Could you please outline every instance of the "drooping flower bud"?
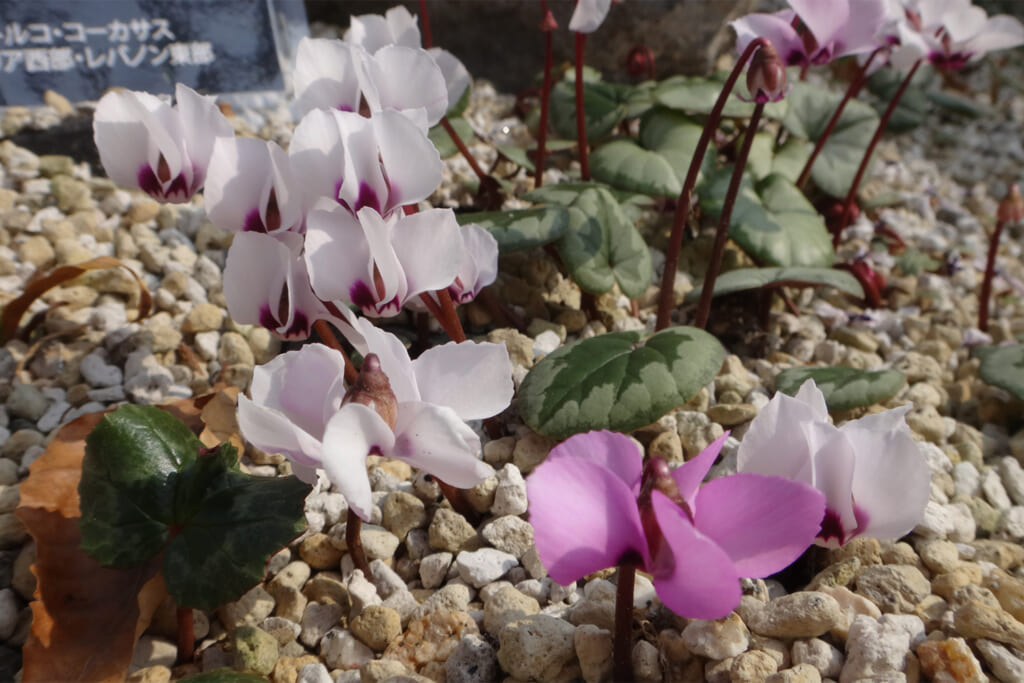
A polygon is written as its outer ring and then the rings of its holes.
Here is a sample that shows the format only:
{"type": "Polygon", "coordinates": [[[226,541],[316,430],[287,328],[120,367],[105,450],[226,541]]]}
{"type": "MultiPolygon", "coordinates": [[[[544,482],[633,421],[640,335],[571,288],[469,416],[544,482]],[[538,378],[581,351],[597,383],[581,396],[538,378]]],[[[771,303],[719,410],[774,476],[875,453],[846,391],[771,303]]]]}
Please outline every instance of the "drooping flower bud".
{"type": "Polygon", "coordinates": [[[782,99],[788,91],[786,84],[786,75],[785,66],[775,48],[770,41],[766,41],[751,57],[746,79],[747,85],[753,100],[758,103],[774,102],[782,99]]]}
{"type": "Polygon", "coordinates": [[[558,24],[552,12],[549,9],[544,16],[542,21],[539,27],[541,31],[546,32],[557,30],[558,24]]]}
{"type": "Polygon", "coordinates": [[[653,79],[654,75],[654,54],[648,46],[640,44],[632,48],[627,57],[626,64],[626,69],[630,76],[635,77],[641,77],[646,76],[653,79]]]}
{"type": "Polygon", "coordinates": [[[1006,196],[999,204],[997,211],[997,219],[1000,223],[1007,224],[1014,223],[1024,220],[1024,201],[1018,184],[1012,184],[1006,196]]]}
{"type": "Polygon", "coordinates": [[[374,410],[393,431],[396,426],[397,400],[391,388],[390,382],[386,374],[382,370],[379,358],[376,354],[370,353],[364,359],[358,376],[354,384],[350,387],[342,401],[342,405],[353,403],[366,406],[374,410]]]}

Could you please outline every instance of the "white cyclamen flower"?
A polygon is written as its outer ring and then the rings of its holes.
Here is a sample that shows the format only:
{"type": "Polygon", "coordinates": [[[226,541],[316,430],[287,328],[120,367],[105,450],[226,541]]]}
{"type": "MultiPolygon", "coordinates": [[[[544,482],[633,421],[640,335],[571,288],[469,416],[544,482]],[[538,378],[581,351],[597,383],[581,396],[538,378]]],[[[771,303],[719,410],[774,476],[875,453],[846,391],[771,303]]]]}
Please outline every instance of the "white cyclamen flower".
{"type": "Polygon", "coordinates": [[[828,547],[837,547],[859,535],[885,540],[897,539],[911,531],[922,519],[930,492],[930,470],[904,419],[911,406],[905,406],[848,422],[837,428],[830,423],[823,395],[812,380],[807,380],[794,398],[778,392],[752,422],[739,447],[737,468],[739,472],[782,476],[813,485],[826,496],[826,513],[816,543],[828,547]]]}

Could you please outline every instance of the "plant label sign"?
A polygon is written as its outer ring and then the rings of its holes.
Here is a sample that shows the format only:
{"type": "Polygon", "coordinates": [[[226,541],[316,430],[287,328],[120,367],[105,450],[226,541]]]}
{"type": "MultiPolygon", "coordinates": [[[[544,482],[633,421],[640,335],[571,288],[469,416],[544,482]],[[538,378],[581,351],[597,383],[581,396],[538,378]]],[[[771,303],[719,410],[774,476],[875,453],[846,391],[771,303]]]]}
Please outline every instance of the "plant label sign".
{"type": "Polygon", "coordinates": [[[53,90],[73,101],[96,100],[110,87],[117,86],[156,93],[172,93],[178,81],[204,93],[233,93],[283,90],[282,60],[291,60],[299,38],[308,31],[303,3],[297,0],[5,0],[0,3],[0,106],[42,104],[45,90],[53,90]]]}

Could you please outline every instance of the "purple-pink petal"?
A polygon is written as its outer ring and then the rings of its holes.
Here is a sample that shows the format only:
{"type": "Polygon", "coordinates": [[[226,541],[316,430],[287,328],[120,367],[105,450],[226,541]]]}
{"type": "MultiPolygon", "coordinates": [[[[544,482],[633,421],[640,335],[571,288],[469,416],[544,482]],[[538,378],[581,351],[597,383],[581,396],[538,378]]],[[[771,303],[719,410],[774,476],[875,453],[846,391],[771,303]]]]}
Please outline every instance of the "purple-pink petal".
{"type": "Polygon", "coordinates": [[[825,497],[812,486],[781,477],[749,474],[736,474],[711,481],[699,491],[694,507],[695,525],[700,532],[713,540],[728,554],[740,575],[755,578],[767,576],[786,567],[801,555],[813,542],[819,530],[825,507],[825,497]]]}
{"type": "Polygon", "coordinates": [[[652,491],[652,503],[656,518],[665,542],[658,557],[654,558],[654,566],[650,568],[658,596],[666,606],[678,615],[689,618],[714,619],[725,617],[738,605],[741,595],[740,576],[728,554],[712,540],[704,535],[693,526],[685,512],[658,491],[652,491]]]}
{"type": "Polygon", "coordinates": [[[720,453],[722,447],[729,436],[729,432],[726,432],[708,446],[697,456],[674,470],[672,474],[680,493],[692,508],[696,495],[701,484],[720,453]]]}
{"type": "Polygon", "coordinates": [[[554,581],[566,585],[596,571],[617,565],[624,561],[647,563],[649,556],[634,493],[616,473],[584,458],[554,451],[528,478],[526,483],[530,505],[530,521],[535,531],[535,542],[541,560],[554,581]]]}

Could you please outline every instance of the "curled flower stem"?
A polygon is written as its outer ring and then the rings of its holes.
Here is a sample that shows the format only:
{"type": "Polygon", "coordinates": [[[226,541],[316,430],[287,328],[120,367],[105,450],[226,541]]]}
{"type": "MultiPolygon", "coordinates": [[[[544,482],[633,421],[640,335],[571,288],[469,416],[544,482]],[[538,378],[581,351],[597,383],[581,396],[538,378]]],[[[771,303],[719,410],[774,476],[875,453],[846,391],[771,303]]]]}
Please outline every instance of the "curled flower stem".
{"type": "Polygon", "coordinates": [[[756,50],[768,42],[765,38],[758,38],[751,42],[738,60],[732,72],[726,81],[709,116],[696,147],[681,193],[677,202],[664,268],[659,294],[656,326],[654,330],[659,331],[668,327],[673,303],[673,290],[686,220],[689,213],[693,192],[709,141],[719,122],[726,102],[744,66],[756,50]]]}
{"type": "Polygon", "coordinates": [[[613,637],[613,661],[614,681],[634,681],[632,662],[632,627],[635,577],[635,567],[631,565],[620,565],[618,571],[614,617],[615,627],[613,637]]]}
{"type": "Polygon", "coordinates": [[[461,138],[447,117],[447,115],[440,120],[442,125],[464,158],[466,159],[470,166],[481,182],[486,182],[487,175],[479,165],[476,159],[473,157],[465,143],[461,138]]]}
{"type": "Polygon", "coordinates": [[[195,638],[193,612],[192,608],[178,606],[176,610],[177,622],[177,664],[185,664],[193,661],[194,657],[194,652],[195,638]]]}
{"type": "Polygon", "coordinates": [[[333,332],[325,321],[321,320],[317,320],[314,324],[314,328],[318,333],[326,345],[342,354],[345,365],[345,379],[348,384],[352,384],[358,378],[358,372],[333,332]]]}
{"type": "Polygon", "coordinates": [[[464,342],[466,338],[449,292],[445,290],[438,290],[434,293],[439,297],[436,301],[427,293],[421,293],[420,297],[424,304],[452,340],[458,342],[464,342]]]}
{"type": "Polygon", "coordinates": [[[722,211],[716,231],[715,238],[695,318],[694,325],[702,329],[706,328],[710,310],[714,284],[720,268],[732,212],[742,179],[749,152],[764,108],[764,103],[756,103],[736,161],[728,190],[724,200],[722,211]]]}
{"type": "Polygon", "coordinates": [[[373,577],[361,542],[361,529],[362,521],[350,507],[347,514],[347,519],[345,535],[347,548],[356,569],[361,571],[366,579],[372,581],[373,577]]]}
{"type": "Polygon", "coordinates": [[[430,26],[426,0],[419,0],[420,15],[422,20],[423,45],[426,49],[433,47],[432,36],[430,26]]]}
{"type": "Polygon", "coordinates": [[[546,143],[551,85],[551,74],[553,67],[553,31],[547,27],[549,11],[546,0],[541,0],[541,8],[544,21],[542,28],[545,34],[545,57],[538,129],[535,180],[535,188],[541,187],[543,183],[544,166],[546,154],[546,143]]]}
{"type": "Polygon", "coordinates": [[[577,132],[582,181],[589,181],[591,176],[589,165],[584,100],[583,63],[584,51],[587,35],[578,31],[575,35],[575,89],[577,132]]]}
{"type": "Polygon", "coordinates": [[[819,137],[812,152],[805,165],[796,183],[797,187],[803,188],[808,180],[812,168],[816,159],[838,122],[847,104],[862,88],[867,79],[867,72],[874,59],[885,48],[877,48],[868,58],[851,82],[823,132],[819,137]]]}
{"type": "Polygon", "coordinates": [[[862,180],[873,153],[897,105],[923,60],[919,59],[914,63],[906,77],[900,85],[882,116],[877,128],[865,152],[843,204],[843,213],[833,235],[833,246],[837,249],[842,232],[849,224],[857,191],[862,180]]]}

